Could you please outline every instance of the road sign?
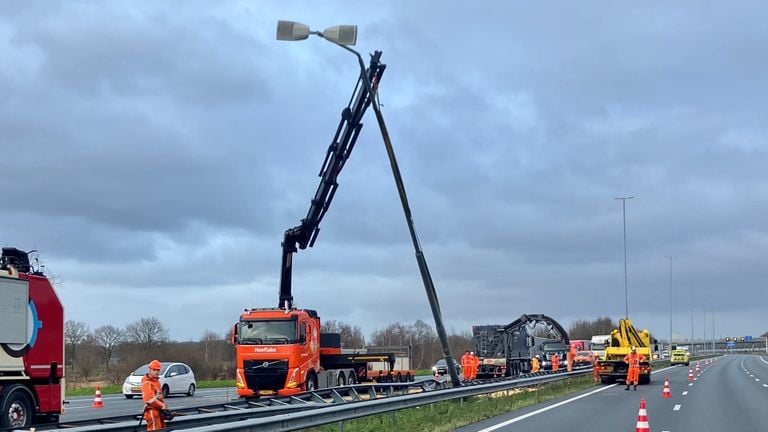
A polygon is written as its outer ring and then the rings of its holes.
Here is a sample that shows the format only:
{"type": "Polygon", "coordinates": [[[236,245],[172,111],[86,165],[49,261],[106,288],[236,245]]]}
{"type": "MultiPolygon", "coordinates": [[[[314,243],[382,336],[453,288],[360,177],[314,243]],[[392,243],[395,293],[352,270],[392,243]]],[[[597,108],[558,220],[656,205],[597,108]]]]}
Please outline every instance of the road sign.
{"type": "Polygon", "coordinates": [[[735,343],[733,342],[727,342],[727,348],[735,348],[735,343]]]}
{"type": "Polygon", "coordinates": [[[750,342],[752,342],[752,336],[745,336],[745,341],[750,342]]]}

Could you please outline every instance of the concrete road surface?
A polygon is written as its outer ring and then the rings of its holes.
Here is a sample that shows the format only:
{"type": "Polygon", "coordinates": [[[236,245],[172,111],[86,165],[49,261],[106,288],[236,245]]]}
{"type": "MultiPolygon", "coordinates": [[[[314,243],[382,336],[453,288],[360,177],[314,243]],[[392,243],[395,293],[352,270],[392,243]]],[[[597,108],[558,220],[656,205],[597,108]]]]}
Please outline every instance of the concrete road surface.
{"type": "Polygon", "coordinates": [[[696,375],[694,361],[690,366],[694,368],[695,381],[688,381],[689,367],[677,366],[655,371],[651,384],[639,386],[637,391],[624,391],[624,384],[599,386],[565,397],[530,407],[462,428],[462,432],[521,431],[542,431],[565,430],[570,432],[617,431],[635,431],[640,400],[645,398],[650,428],[652,432],[768,431],[766,412],[768,399],[768,356],[727,355],[705,368],[701,360],[702,374],[696,375]],[[662,399],[664,376],[669,376],[672,398],[662,399]]]}

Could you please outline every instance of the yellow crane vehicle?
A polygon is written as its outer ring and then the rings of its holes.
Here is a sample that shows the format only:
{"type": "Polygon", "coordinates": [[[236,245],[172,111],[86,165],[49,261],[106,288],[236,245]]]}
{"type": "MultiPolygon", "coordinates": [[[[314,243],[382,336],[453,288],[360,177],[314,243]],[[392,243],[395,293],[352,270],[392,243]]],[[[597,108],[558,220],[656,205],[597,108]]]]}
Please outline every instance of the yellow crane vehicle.
{"type": "Polygon", "coordinates": [[[597,365],[601,382],[605,384],[618,380],[625,381],[628,371],[628,364],[624,362],[624,357],[631,352],[631,347],[636,347],[638,353],[646,358],[640,363],[639,384],[646,384],[650,383],[652,367],[651,361],[652,357],[651,345],[652,341],[648,330],[637,330],[629,319],[620,319],[619,328],[611,331],[609,345],[605,350],[605,357],[597,361],[597,365]]]}

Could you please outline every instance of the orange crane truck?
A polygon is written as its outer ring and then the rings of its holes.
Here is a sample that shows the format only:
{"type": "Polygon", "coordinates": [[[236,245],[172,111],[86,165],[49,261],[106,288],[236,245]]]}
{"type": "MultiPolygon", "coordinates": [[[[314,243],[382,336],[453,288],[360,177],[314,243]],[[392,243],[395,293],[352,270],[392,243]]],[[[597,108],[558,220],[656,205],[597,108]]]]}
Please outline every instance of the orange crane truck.
{"type": "Polygon", "coordinates": [[[361,75],[354,90],[348,106],[342,110],[340,123],[326,153],[319,175],[321,179],[306,216],[299,225],[285,231],[282,248],[279,300],[276,308],[256,308],[246,309],[233,329],[232,335],[236,350],[236,386],[238,395],[245,397],[257,397],[267,395],[288,395],[315,389],[374,380],[413,380],[413,370],[394,370],[395,353],[344,353],[341,347],[340,335],[334,333],[322,334],[319,316],[315,310],[294,308],[292,292],[292,257],[298,250],[313,246],[319,233],[319,225],[328,209],[338,187],[337,178],[354,147],[362,127],[362,117],[373,100],[364,79],[374,84],[372,91],[376,91],[385,67],[380,61],[380,51],[372,56],[366,77],[361,75]],[[387,370],[373,370],[372,363],[389,365],[387,370]]]}

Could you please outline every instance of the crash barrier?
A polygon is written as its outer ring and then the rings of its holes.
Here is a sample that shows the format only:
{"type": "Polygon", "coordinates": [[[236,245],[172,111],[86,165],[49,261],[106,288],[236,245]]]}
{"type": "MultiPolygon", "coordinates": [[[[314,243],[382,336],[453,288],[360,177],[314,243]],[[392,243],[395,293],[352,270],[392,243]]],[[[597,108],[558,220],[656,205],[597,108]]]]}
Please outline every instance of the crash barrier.
{"type": "MultiPolygon", "coordinates": [[[[201,412],[193,414],[180,413],[168,426],[168,430],[209,431],[288,431],[332,423],[439,402],[494,393],[519,388],[530,387],[583,375],[591,374],[591,366],[585,366],[567,372],[527,374],[513,378],[478,381],[456,388],[446,388],[449,382],[430,379],[419,382],[383,384],[362,384],[324,389],[286,397],[247,401],[212,406],[212,412],[201,412]]],[[[136,432],[145,430],[145,425],[138,425],[138,416],[134,419],[120,421],[116,419],[96,425],[80,426],[73,424],[60,424],[53,428],[38,426],[37,430],[65,430],[69,432],[136,432]]],[[[204,406],[194,410],[206,410],[204,406]]]]}

